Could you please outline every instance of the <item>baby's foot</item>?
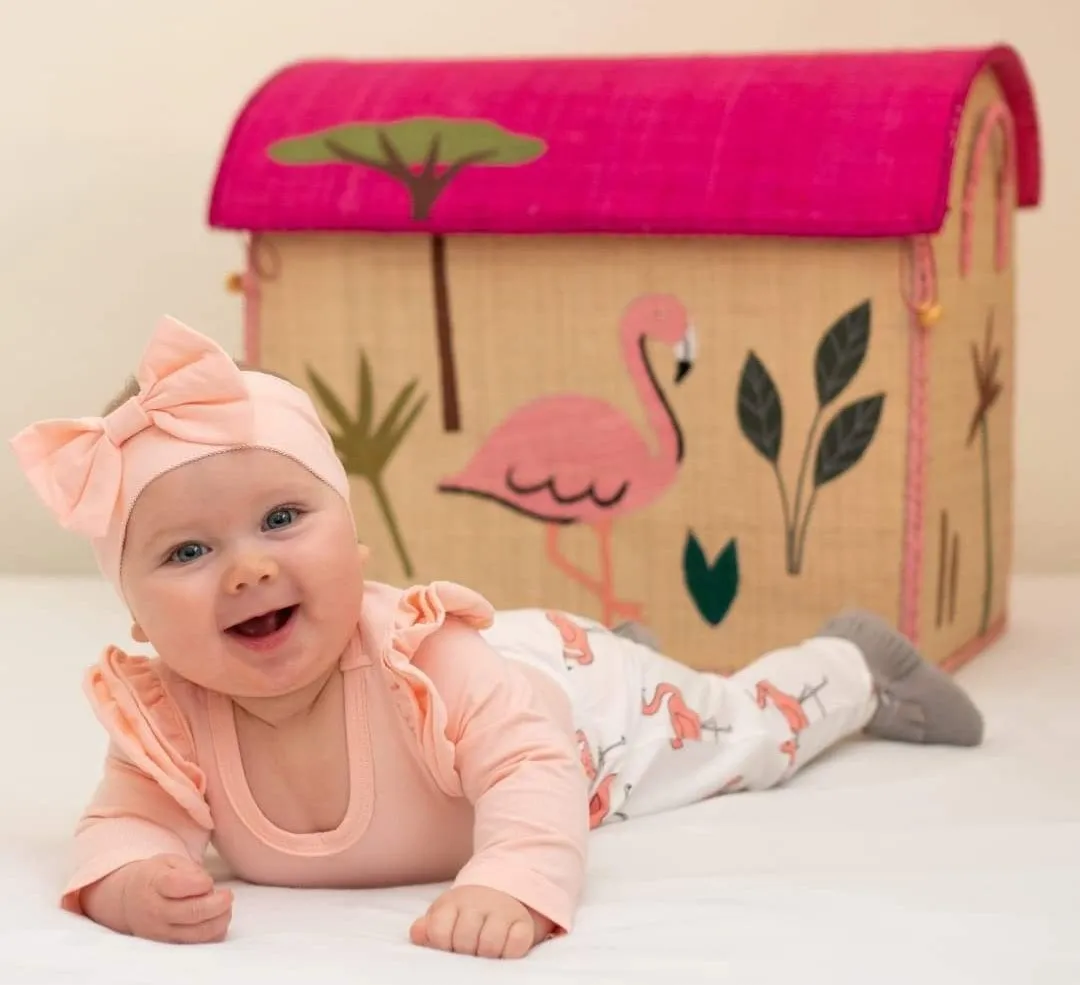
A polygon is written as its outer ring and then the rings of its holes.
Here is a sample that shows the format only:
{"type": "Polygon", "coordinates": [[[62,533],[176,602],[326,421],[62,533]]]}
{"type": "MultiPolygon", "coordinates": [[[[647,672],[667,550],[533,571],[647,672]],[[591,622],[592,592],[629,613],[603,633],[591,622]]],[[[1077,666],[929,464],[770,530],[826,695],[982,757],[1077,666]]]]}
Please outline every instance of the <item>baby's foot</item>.
{"type": "Polygon", "coordinates": [[[869,612],[849,610],[828,621],[817,635],[844,638],[860,648],[869,667],[877,692],[879,707],[864,730],[870,735],[895,741],[966,746],[980,745],[983,735],[983,718],[973,702],[949,675],[923,658],[909,640],[885,621],[869,612]]]}

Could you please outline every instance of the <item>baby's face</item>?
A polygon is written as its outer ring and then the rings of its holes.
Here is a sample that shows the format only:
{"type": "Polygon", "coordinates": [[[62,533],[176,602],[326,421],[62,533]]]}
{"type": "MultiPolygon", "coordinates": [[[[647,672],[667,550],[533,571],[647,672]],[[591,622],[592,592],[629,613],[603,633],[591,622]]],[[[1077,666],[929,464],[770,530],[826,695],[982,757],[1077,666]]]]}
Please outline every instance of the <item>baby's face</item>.
{"type": "Polygon", "coordinates": [[[237,697],[270,697],[284,695],[313,683],[337,662],[357,624],[362,600],[364,551],[358,546],[348,506],[335,491],[291,459],[270,451],[246,449],[215,455],[179,467],[153,481],[141,494],[130,517],[122,563],[122,586],[133,617],[162,660],[177,673],[198,685],[237,697]]]}

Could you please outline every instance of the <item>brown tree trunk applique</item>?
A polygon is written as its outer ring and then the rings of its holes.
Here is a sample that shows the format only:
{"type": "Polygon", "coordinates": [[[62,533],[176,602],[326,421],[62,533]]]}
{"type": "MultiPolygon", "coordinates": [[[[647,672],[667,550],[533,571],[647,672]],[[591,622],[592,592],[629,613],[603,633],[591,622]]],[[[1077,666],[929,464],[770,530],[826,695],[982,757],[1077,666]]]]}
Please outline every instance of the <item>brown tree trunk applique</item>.
{"type": "Polygon", "coordinates": [[[954,531],[952,539],[952,546],[949,576],[949,611],[948,616],[950,624],[955,621],[957,608],[957,598],[960,564],[960,547],[959,534],[954,531]]]}
{"type": "Polygon", "coordinates": [[[984,580],[983,601],[979,629],[980,635],[984,635],[989,628],[994,580],[994,569],[992,495],[988,414],[1002,393],[1003,387],[997,376],[1001,355],[1001,348],[993,344],[994,312],[992,308],[987,318],[983,348],[981,352],[975,343],[971,343],[971,349],[977,396],[977,403],[966,440],[966,446],[970,447],[978,436],[980,443],[982,481],[984,552],[984,580]]]}
{"type": "Polygon", "coordinates": [[[948,566],[949,538],[948,534],[949,530],[948,513],[945,509],[940,511],[939,534],[938,575],[937,588],[936,613],[935,626],[940,629],[943,624],[948,566]]]}
{"type": "Polygon", "coordinates": [[[439,361],[444,431],[456,432],[461,430],[460,403],[458,393],[458,379],[455,360],[446,258],[446,242],[443,234],[435,234],[431,241],[431,258],[438,357],[439,361]]]}
{"type": "Polygon", "coordinates": [[[953,531],[950,536],[949,512],[943,509],[940,513],[939,562],[937,592],[936,619],[935,626],[940,629],[945,623],[952,624],[956,618],[958,585],[960,565],[960,547],[959,532],[953,531]]]}
{"type": "MultiPolygon", "coordinates": [[[[399,182],[407,190],[411,219],[419,224],[427,222],[437,201],[451,182],[466,168],[476,166],[516,166],[534,161],[546,151],[546,145],[539,138],[510,132],[486,120],[426,118],[419,117],[392,121],[350,123],[276,142],[267,150],[272,159],[283,165],[349,164],[381,172],[399,182]]],[[[462,429],[458,377],[454,351],[446,242],[444,234],[432,231],[430,256],[433,287],[433,301],[444,432],[457,432],[462,429]]]]}

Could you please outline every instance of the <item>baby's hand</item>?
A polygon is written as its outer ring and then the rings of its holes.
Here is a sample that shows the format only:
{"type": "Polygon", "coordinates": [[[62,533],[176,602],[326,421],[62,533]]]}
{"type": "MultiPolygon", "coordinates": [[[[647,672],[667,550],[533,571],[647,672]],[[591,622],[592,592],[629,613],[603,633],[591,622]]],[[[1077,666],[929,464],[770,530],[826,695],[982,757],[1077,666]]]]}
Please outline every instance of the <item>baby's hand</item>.
{"type": "Polygon", "coordinates": [[[483,886],[461,886],[449,890],[436,899],[425,915],[416,920],[410,930],[410,938],[414,944],[458,953],[491,958],[521,958],[552,932],[553,923],[505,893],[483,886]]]}
{"type": "Polygon", "coordinates": [[[92,919],[137,937],[166,943],[206,943],[225,939],[231,918],[233,897],[229,890],[215,890],[212,878],[200,865],[182,856],[161,855],[124,866],[84,893],[84,909],[92,919]]]}

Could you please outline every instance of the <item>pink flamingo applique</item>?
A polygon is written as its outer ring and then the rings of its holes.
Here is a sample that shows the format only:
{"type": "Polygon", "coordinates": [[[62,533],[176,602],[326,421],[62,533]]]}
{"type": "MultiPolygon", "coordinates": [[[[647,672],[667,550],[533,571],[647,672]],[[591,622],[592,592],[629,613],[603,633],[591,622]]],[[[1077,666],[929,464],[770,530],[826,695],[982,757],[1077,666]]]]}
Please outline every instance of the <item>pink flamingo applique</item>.
{"type": "Polygon", "coordinates": [[[558,569],[599,597],[603,622],[610,627],[618,617],[643,621],[642,606],[615,597],[612,557],[612,528],[616,519],[649,506],[674,483],[685,453],[682,431],[652,369],[646,349],[648,339],[673,347],[677,362],[674,383],[681,382],[693,365],[696,337],[684,305],[672,295],[640,296],[627,306],[620,325],[620,345],[624,363],[642,403],[656,444],[655,452],[627,415],[606,401],[579,393],[545,395],[515,409],[491,432],[463,470],[440,481],[438,490],[487,498],[547,525],[547,555],[558,569]],[[558,537],[560,526],[583,523],[595,530],[599,551],[599,579],[572,565],[559,550],[558,537]]]}

